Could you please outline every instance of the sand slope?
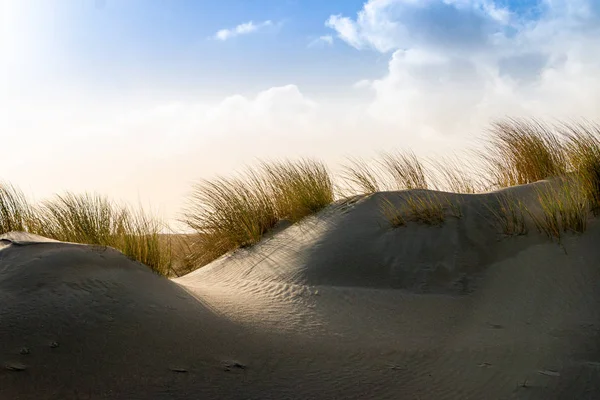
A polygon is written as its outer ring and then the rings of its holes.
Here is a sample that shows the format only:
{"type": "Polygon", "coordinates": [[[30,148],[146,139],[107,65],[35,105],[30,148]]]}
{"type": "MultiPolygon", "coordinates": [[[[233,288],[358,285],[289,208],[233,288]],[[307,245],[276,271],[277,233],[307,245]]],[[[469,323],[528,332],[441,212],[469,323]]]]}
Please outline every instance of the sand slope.
{"type": "MultiPolygon", "coordinates": [[[[204,398],[263,399],[347,398],[352,399],[591,399],[600,398],[600,228],[594,223],[585,235],[568,237],[562,248],[537,234],[501,240],[486,216],[496,194],[462,196],[463,218],[450,218],[440,228],[415,224],[392,231],[381,218],[377,205],[383,195],[400,203],[406,192],[378,194],[339,205],[271,237],[253,248],[238,251],[188,275],[169,282],[115,251],[9,236],[0,254],[0,399],[51,398],[193,399],[204,398]]],[[[512,189],[525,199],[531,195],[531,186],[512,189]]]]}

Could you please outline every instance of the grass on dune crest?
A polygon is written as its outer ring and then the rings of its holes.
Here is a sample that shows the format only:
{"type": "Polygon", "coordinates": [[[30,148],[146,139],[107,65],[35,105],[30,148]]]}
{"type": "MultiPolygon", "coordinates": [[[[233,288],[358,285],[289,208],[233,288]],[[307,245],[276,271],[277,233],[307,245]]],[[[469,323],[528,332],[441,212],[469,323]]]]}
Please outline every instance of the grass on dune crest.
{"type": "Polygon", "coordinates": [[[171,257],[169,244],[165,242],[159,243],[159,234],[165,226],[141,210],[136,211],[128,208],[119,206],[100,196],[87,194],[77,195],[70,193],[58,196],[37,206],[31,206],[21,192],[9,186],[2,186],[0,192],[1,234],[13,231],[23,231],[62,241],[84,244],[112,247],[119,250],[132,259],[145,264],[158,273],[165,275],[169,272],[171,257]]]}
{"type": "Polygon", "coordinates": [[[566,140],[566,150],[571,169],[580,182],[584,194],[592,211],[597,215],[600,211],[600,125],[592,123],[579,123],[577,124],[562,124],[562,131],[566,140]]]}
{"type": "Polygon", "coordinates": [[[481,157],[486,165],[493,185],[500,188],[523,184],[532,183],[540,180],[565,174],[568,169],[568,164],[564,144],[555,128],[532,119],[507,119],[493,123],[486,141],[486,146],[481,157]]]}
{"type": "MultiPolygon", "coordinates": [[[[455,156],[453,157],[442,157],[429,160],[430,170],[432,171],[430,179],[434,182],[434,187],[438,190],[448,191],[453,193],[472,194],[484,191],[484,186],[476,174],[467,172],[469,170],[459,158],[455,156]]],[[[475,168],[471,166],[472,171],[475,168]]]]}
{"type": "Polygon", "coordinates": [[[427,174],[428,172],[425,166],[414,153],[392,152],[394,153],[383,153],[381,160],[382,165],[390,176],[397,190],[410,189],[429,189],[427,174]]]}
{"type": "Polygon", "coordinates": [[[586,197],[585,186],[580,179],[561,179],[558,184],[537,190],[537,197],[541,211],[540,213],[529,212],[539,232],[543,233],[550,238],[557,239],[560,244],[563,233],[582,233],[586,230],[588,217],[590,209],[588,201],[586,197]]]}
{"type": "Polygon", "coordinates": [[[442,200],[440,195],[433,193],[424,193],[426,194],[410,195],[407,199],[406,203],[410,212],[410,216],[414,221],[433,226],[441,225],[445,221],[446,217],[445,201],[442,200]]]}
{"type": "Polygon", "coordinates": [[[286,219],[295,222],[324,208],[335,200],[334,191],[334,182],[328,170],[323,163],[310,160],[303,160],[295,162],[262,163],[262,170],[270,188],[278,220],[286,219]]]}
{"type": "Polygon", "coordinates": [[[526,219],[527,212],[528,210],[523,202],[514,196],[506,193],[503,193],[499,195],[497,204],[493,206],[488,205],[488,209],[492,215],[493,222],[499,229],[504,236],[518,236],[527,234],[528,230],[526,219]]]}
{"type": "Polygon", "coordinates": [[[34,224],[34,213],[33,209],[21,191],[11,185],[0,183],[0,234],[7,233],[13,231],[29,231],[34,224]]]}
{"type": "Polygon", "coordinates": [[[38,207],[37,218],[39,222],[38,234],[58,240],[69,242],[102,246],[109,246],[119,250],[127,256],[148,266],[158,273],[165,275],[169,272],[171,261],[171,251],[170,242],[158,239],[165,225],[139,208],[138,210],[116,204],[105,197],[93,194],[87,194],[77,195],[70,192],[43,203],[38,207]]]}
{"type": "Polygon", "coordinates": [[[281,220],[297,221],[322,209],[334,201],[334,182],[329,172],[323,163],[310,160],[261,163],[258,168],[249,169],[238,177],[206,180],[196,184],[191,195],[189,205],[184,214],[183,222],[197,233],[196,239],[191,246],[190,265],[202,266],[231,250],[255,244],[281,220]]]}
{"type": "Polygon", "coordinates": [[[367,163],[369,162],[359,158],[349,158],[346,163],[342,167],[341,177],[346,183],[349,192],[361,194],[371,194],[382,190],[382,179],[378,170],[367,163]]]}

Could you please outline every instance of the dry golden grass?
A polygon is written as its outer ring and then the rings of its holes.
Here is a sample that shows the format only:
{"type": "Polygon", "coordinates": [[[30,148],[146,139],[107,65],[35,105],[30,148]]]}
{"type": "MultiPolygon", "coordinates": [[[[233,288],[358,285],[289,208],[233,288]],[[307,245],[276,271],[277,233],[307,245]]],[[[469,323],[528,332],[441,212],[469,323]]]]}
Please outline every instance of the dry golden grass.
{"type": "Polygon", "coordinates": [[[445,205],[447,204],[447,200],[442,198],[440,195],[432,192],[433,193],[410,194],[406,201],[410,218],[417,222],[433,226],[441,225],[446,220],[446,214],[445,205]]]}
{"type": "Polygon", "coordinates": [[[427,175],[427,171],[424,165],[413,152],[406,153],[396,152],[394,153],[382,153],[381,164],[390,176],[394,185],[396,190],[411,189],[429,189],[427,175]]]}
{"type": "Polygon", "coordinates": [[[170,267],[170,246],[166,243],[159,243],[158,236],[164,225],[140,210],[136,211],[121,207],[100,196],[87,194],[77,195],[69,193],[59,196],[36,207],[30,205],[19,190],[5,185],[0,190],[1,234],[13,231],[23,231],[44,236],[56,240],[77,243],[112,247],[121,251],[128,257],[145,264],[158,273],[167,275],[170,267]]]}
{"type": "Polygon", "coordinates": [[[140,209],[135,210],[119,205],[99,195],[87,194],[77,195],[70,192],[43,203],[36,210],[37,227],[34,233],[61,241],[102,246],[108,246],[119,250],[127,256],[148,266],[156,272],[164,275],[168,274],[171,262],[170,243],[159,241],[159,235],[166,226],[140,209]]]}
{"type": "Polygon", "coordinates": [[[350,193],[357,194],[370,194],[381,191],[382,189],[381,183],[382,179],[377,168],[372,166],[365,160],[357,158],[349,158],[347,164],[342,166],[342,177],[346,182],[350,193]]]}
{"type": "Polygon", "coordinates": [[[382,214],[386,220],[390,223],[391,227],[396,228],[406,225],[406,219],[403,214],[404,214],[400,208],[394,204],[387,198],[383,198],[381,201],[379,206],[382,214]]]}
{"type": "MultiPolygon", "coordinates": [[[[334,201],[336,184],[324,163],[310,160],[293,162],[263,163],[236,176],[203,181],[195,186],[182,220],[195,232],[177,246],[176,257],[172,251],[175,236],[161,235],[165,230],[164,225],[146,213],[117,205],[100,196],[65,194],[36,206],[31,206],[20,191],[8,185],[0,185],[0,232],[25,231],[65,241],[115,247],[134,259],[141,261],[160,273],[167,273],[175,256],[188,270],[205,264],[234,249],[255,244],[281,220],[295,222],[322,209],[334,201]]],[[[478,152],[480,161],[455,158],[444,158],[424,163],[412,152],[387,152],[372,162],[352,158],[343,168],[342,178],[354,193],[367,194],[388,190],[438,189],[457,193],[472,194],[491,189],[530,183],[555,177],[568,177],[562,183],[540,191],[537,195],[539,212],[532,213],[520,200],[501,195],[492,213],[502,232],[508,236],[527,234],[526,215],[530,216],[538,229],[549,236],[560,239],[565,232],[581,232],[586,229],[589,210],[600,213],[600,125],[591,123],[568,123],[549,125],[530,119],[508,119],[493,123],[486,139],[484,149],[478,152]]],[[[462,217],[461,198],[433,192],[408,193],[400,210],[389,201],[381,202],[381,211],[392,226],[402,226],[411,221],[432,225],[442,224],[448,216],[462,217]]]]}
{"type": "Polygon", "coordinates": [[[575,179],[562,179],[558,185],[550,186],[542,189],[538,189],[537,195],[541,213],[529,212],[539,232],[543,233],[549,237],[557,239],[560,243],[564,232],[582,233],[586,230],[589,211],[590,210],[586,196],[586,187],[584,183],[576,177],[575,179]]]}
{"type": "Polygon", "coordinates": [[[577,124],[562,124],[561,128],[566,141],[566,151],[571,169],[580,181],[585,195],[592,211],[597,215],[600,210],[600,125],[592,123],[579,123],[577,124]]]}
{"type": "Polygon", "coordinates": [[[526,219],[527,209],[523,202],[511,195],[503,193],[498,196],[498,203],[491,206],[489,204],[488,209],[493,217],[493,223],[499,228],[503,235],[508,236],[517,236],[527,234],[528,230],[526,219]]]}
{"type": "Polygon", "coordinates": [[[262,163],[258,169],[250,169],[237,178],[221,178],[210,181],[203,181],[195,186],[183,221],[197,233],[196,239],[192,244],[189,258],[196,267],[204,265],[229,251],[256,243],[281,220],[289,220],[295,222],[322,209],[334,201],[334,183],[326,167],[320,161],[302,160],[297,162],[262,163]]]}
{"type": "Polygon", "coordinates": [[[487,166],[491,181],[496,186],[500,188],[523,184],[531,183],[551,177],[563,175],[567,172],[568,165],[564,145],[554,128],[532,119],[525,120],[507,119],[493,123],[486,143],[486,147],[482,155],[483,160],[487,166]]]}
{"type": "Polygon", "coordinates": [[[5,233],[13,231],[28,231],[35,222],[33,209],[22,192],[13,186],[8,184],[0,184],[0,233],[5,233]]]}

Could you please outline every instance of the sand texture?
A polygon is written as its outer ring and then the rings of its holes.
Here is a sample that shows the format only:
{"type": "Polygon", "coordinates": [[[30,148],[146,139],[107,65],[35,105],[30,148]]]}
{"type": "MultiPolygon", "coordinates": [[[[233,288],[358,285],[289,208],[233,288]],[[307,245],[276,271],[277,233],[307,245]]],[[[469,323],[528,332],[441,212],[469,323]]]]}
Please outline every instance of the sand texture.
{"type": "MultiPolygon", "coordinates": [[[[524,236],[503,238],[490,220],[489,208],[497,194],[453,196],[461,205],[462,217],[448,217],[440,227],[413,222],[392,230],[378,208],[383,196],[400,203],[407,192],[381,193],[340,203],[283,230],[251,248],[235,251],[194,272],[170,282],[114,250],[49,241],[23,234],[6,234],[0,245],[0,399],[463,399],[600,399],[600,225],[593,222],[584,235],[569,235],[560,246],[534,231],[524,236]]],[[[526,201],[532,190],[529,186],[510,189],[526,201]]]]}

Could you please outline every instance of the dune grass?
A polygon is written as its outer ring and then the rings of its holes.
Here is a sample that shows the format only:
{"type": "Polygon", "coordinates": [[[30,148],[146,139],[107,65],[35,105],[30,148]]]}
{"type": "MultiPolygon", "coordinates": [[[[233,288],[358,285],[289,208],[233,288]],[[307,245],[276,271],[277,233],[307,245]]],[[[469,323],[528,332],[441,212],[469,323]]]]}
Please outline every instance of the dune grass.
{"type": "Polygon", "coordinates": [[[192,251],[189,257],[197,267],[203,265],[236,248],[249,246],[256,243],[281,220],[296,222],[309,215],[319,211],[334,201],[334,182],[324,164],[310,160],[301,160],[296,162],[261,163],[259,168],[249,169],[238,177],[202,181],[195,186],[191,196],[189,205],[184,214],[183,222],[197,233],[197,237],[191,247],[192,251]]]}
{"type": "Polygon", "coordinates": [[[447,210],[451,209],[451,215],[458,218],[462,217],[462,212],[459,204],[452,203],[449,198],[442,194],[431,192],[425,192],[421,193],[409,193],[401,205],[396,205],[386,198],[382,199],[380,205],[380,209],[382,214],[392,227],[396,228],[406,225],[408,221],[412,221],[431,226],[437,226],[441,225],[445,222],[448,215],[447,210]]]}
{"type": "MultiPolygon", "coordinates": [[[[466,172],[469,170],[457,156],[452,157],[441,157],[437,159],[430,159],[429,162],[430,179],[437,190],[447,191],[452,193],[471,194],[477,193],[483,191],[483,185],[476,176],[476,174],[466,172]]],[[[477,171],[471,164],[470,169],[477,171]]]]}
{"type": "Polygon", "coordinates": [[[526,216],[528,211],[524,203],[519,199],[512,195],[505,193],[501,193],[497,199],[497,204],[487,206],[492,216],[493,223],[497,226],[503,235],[508,236],[518,236],[528,234],[528,229],[526,221],[526,216]]]}
{"type": "Polygon", "coordinates": [[[22,231],[36,234],[60,241],[101,246],[109,246],[119,250],[132,259],[147,265],[156,272],[164,275],[168,274],[171,260],[169,243],[159,242],[158,237],[164,226],[152,217],[140,210],[134,210],[119,206],[100,196],[87,194],[77,195],[70,193],[58,196],[37,206],[32,206],[18,189],[4,184],[0,189],[0,209],[1,217],[0,234],[12,231],[22,231]]]}
{"type": "Polygon", "coordinates": [[[395,190],[412,189],[429,189],[427,175],[427,171],[425,166],[414,153],[410,152],[406,153],[397,152],[389,153],[382,153],[381,164],[387,171],[395,185],[395,190]]]}
{"type": "Polygon", "coordinates": [[[39,206],[36,215],[39,225],[36,233],[51,238],[62,241],[101,246],[108,246],[117,249],[130,258],[146,265],[156,272],[164,275],[168,274],[171,262],[170,243],[159,240],[159,235],[166,226],[140,209],[136,210],[116,204],[105,197],[93,194],[80,194],[66,193],[44,202],[39,206]]]}
{"type": "Polygon", "coordinates": [[[410,214],[409,215],[411,219],[417,222],[432,226],[440,225],[446,220],[445,203],[437,193],[423,193],[421,194],[412,194],[408,196],[406,203],[410,214]]]}
{"type": "Polygon", "coordinates": [[[310,160],[301,160],[296,162],[262,163],[262,168],[267,185],[270,189],[271,196],[278,220],[288,220],[295,223],[307,216],[315,213],[332,203],[335,199],[333,178],[323,163],[310,160]]]}
{"type": "Polygon", "coordinates": [[[586,186],[576,176],[575,179],[561,179],[558,184],[537,190],[537,197],[541,212],[537,213],[533,212],[529,212],[539,232],[544,234],[553,239],[557,239],[560,243],[564,232],[582,233],[586,230],[588,217],[590,209],[585,190],[586,186]]]}
{"type": "Polygon", "coordinates": [[[531,183],[551,177],[560,176],[567,172],[568,164],[563,141],[554,128],[533,119],[507,119],[493,123],[486,141],[485,149],[481,155],[489,173],[492,184],[500,188],[523,184],[531,183]]]}
{"type": "MultiPolygon", "coordinates": [[[[476,160],[445,158],[423,162],[412,152],[386,152],[371,162],[355,157],[342,167],[342,178],[354,194],[370,194],[384,190],[425,190],[407,193],[400,208],[386,199],[379,205],[384,217],[394,227],[404,226],[410,221],[434,226],[442,224],[448,216],[462,217],[462,198],[426,191],[432,189],[469,194],[549,179],[553,182],[562,176],[561,184],[548,186],[538,191],[534,213],[519,199],[501,195],[490,211],[503,234],[511,236],[527,234],[526,215],[531,218],[540,232],[560,240],[564,232],[583,232],[586,228],[589,211],[600,214],[600,125],[591,123],[567,123],[550,125],[531,119],[506,119],[493,123],[476,160]]],[[[323,163],[312,160],[263,163],[236,176],[202,181],[194,187],[182,220],[195,234],[185,235],[184,245],[177,245],[177,257],[183,259],[187,269],[193,269],[206,264],[231,250],[256,244],[283,219],[295,223],[333,203],[338,186],[323,163]]],[[[25,231],[64,241],[114,247],[158,272],[167,274],[173,260],[172,237],[162,234],[165,226],[146,213],[118,205],[101,196],[64,194],[33,207],[19,190],[9,185],[0,185],[0,232],[25,231]]]]}
{"type": "Polygon", "coordinates": [[[34,223],[34,214],[33,209],[21,191],[10,184],[1,183],[0,186],[0,233],[5,233],[13,231],[29,231],[34,223]]]}
{"type": "Polygon", "coordinates": [[[370,166],[368,162],[359,158],[349,158],[346,164],[342,165],[342,172],[341,176],[346,182],[350,192],[361,194],[370,194],[381,191],[382,189],[381,177],[376,168],[370,166]]]}
{"type": "Polygon", "coordinates": [[[383,198],[380,203],[379,207],[381,212],[384,217],[389,223],[392,228],[396,228],[401,227],[406,225],[407,221],[401,208],[397,206],[388,199],[387,198],[383,198]]]}
{"type": "Polygon", "coordinates": [[[577,124],[562,124],[561,128],[566,141],[566,150],[571,169],[580,181],[581,186],[590,208],[596,216],[600,211],[600,125],[591,123],[579,123],[577,124]]]}

